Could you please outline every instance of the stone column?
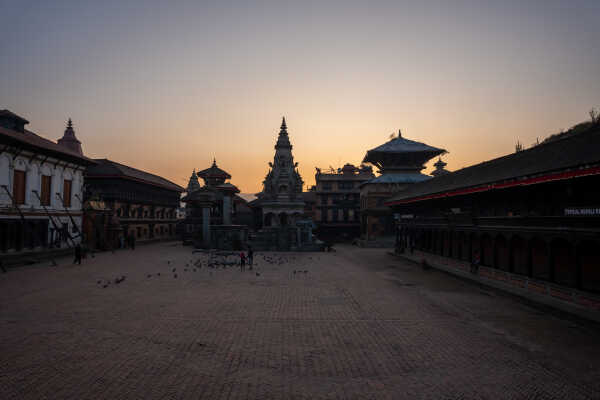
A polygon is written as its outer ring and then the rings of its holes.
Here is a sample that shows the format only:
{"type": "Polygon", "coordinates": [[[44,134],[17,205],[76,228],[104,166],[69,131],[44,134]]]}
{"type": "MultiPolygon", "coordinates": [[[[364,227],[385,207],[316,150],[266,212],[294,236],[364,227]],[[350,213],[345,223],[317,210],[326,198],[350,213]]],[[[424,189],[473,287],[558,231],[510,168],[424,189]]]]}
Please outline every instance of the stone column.
{"type": "Polygon", "coordinates": [[[202,206],[202,238],[203,244],[206,248],[210,248],[211,241],[210,238],[210,206],[211,205],[207,204],[202,206]]]}
{"type": "Polygon", "coordinates": [[[227,195],[226,194],[223,198],[223,224],[226,225],[231,225],[231,197],[227,195]]]}

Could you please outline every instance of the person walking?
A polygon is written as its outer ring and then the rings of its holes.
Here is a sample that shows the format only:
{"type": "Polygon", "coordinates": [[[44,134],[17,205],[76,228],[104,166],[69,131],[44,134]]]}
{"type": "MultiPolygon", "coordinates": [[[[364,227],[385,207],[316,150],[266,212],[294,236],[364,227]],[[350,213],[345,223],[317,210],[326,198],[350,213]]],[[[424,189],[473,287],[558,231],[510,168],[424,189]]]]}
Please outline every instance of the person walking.
{"type": "Polygon", "coordinates": [[[248,260],[249,270],[252,270],[253,268],[253,258],[254,254],[252,249],[249,245],[248,250],[248,260]]]}
{"type": "Polygon", "coordinates": [[[131,244],[131,249],[134,250],[135,250],[135,243],[136,239],[134,234],[132,233],[130,238],[131,244]]]}
{"type": "Polygon", "coordinates": [[[74,249],[75,253],[74,265],[75,264],[77,264],[81,265],[82,253],[82,249],[80,244],[78,242],[74,249]]]}
{"type": "Polygon", "coordinates": [[[244,252],[242,251],[240,254],[240,270],[241,272],[245,271],[246,256],[244,252]]]}

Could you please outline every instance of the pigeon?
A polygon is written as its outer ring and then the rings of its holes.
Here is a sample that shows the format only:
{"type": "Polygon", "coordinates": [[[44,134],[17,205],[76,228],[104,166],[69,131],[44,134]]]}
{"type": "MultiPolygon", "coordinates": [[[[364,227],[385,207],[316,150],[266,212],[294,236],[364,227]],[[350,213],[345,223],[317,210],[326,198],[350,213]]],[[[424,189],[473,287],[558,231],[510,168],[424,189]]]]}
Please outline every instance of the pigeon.
{"type": "Polygon", "coordinates": [[[168,260],[167,264],[170,265],[170,260],[168,260]]]}
{"type": "Polygon", "coordinates": [[[162,275],[159,273],[161,272],[157,273],[157,277],[158,276],[162,275]]]}
{"type": "Polygon", "coordinates": [[[177,278],[177,274],[174,274],[174,278],[177,278]]]}
{"type": "Polygon", "coordinates": [[[108,284],[106,284],[102,286],[104,287],[102,288],[107,288],[108,286],[108,284]]]}
{"type": "Polygon", "coordinates": [[[184,272],[187,272],[187,268],[186,269],[185,267],[184,272]]]}
{"type": "Polygon", "coordinates": [[[256,276],[260,276],[260,273],[258,272],[256,272],[256,276]]]}
{"type": "Polygon", "coordinates": [[[148,273],[147,278],[149,278],[153,275],[149,274],[148,273]]]}
{"type": "Polygon", "coordinates": [[[103,281],[99,280],[98,279],[97,284],[101,284],[102,282],[103,281]]]}
{"type": "Polygon", "coordinates": [[[176,268],[174,268],[173,267],[172,272],[175,272],[176,270],[176,268]]]}

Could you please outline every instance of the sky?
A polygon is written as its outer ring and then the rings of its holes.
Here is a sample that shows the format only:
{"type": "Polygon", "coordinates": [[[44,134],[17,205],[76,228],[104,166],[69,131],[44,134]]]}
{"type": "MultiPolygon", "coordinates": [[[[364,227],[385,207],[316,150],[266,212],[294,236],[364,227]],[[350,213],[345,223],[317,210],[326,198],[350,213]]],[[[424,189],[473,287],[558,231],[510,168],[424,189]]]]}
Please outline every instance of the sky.
{"type": "MultiPolygon", "coordinates": [[[[0,1],[0,105],[30,120],[29,129],[52,140],[60,138],[70,116],[86,156],[114,160],[164,177],[185,187],[193,170],[208,168],[214,157],[244,194],[259,192],[271,161],[282,116],[286,117],[295,160],[307,186],[314,183],[315,169],[361,163],[366,151],[388,141],[389,135],[401,129],[404,137],[446,149],[447,169],[454,170],[513,152],[518,140],[526,146],[589,118],[590,108],[600,108],[600,0],[408,1],[196,1],[0,1]]],[[[431,172],[433,159],[423,172],[431,172]]]]}

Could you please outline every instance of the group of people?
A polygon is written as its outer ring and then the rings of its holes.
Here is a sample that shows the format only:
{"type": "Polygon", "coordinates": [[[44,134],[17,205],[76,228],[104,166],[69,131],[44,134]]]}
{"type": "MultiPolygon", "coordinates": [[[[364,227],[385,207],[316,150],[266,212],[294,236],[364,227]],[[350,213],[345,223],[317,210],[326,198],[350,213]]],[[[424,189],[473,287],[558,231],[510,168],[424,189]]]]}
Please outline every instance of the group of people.
{"type": "Polygon", "coordinates": [[[243,250],[240,254],[240,271],[245,271],[246,261],[248,262],[249,270],[253,270],[253,259],[254,253],[251,247],[249,247],[247,257],[243,250]]]}

